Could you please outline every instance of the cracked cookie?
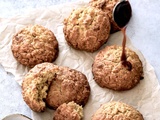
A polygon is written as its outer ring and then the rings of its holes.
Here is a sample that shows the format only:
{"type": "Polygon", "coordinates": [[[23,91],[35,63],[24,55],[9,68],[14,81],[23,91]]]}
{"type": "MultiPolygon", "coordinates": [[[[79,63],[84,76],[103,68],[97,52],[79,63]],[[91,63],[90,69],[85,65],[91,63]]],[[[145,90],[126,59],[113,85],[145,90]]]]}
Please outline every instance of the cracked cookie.
{"type": "Polygon", "coordinates": [[[54,117],[53,120],[82,120],[83,116],[83,110],[82,106],[79,105],[72,101],[73,102],[65,103],[64,103],[58,107],[54,113],[54,117]]]}
{"type": "Polygon", "coordinates": [[[90,92],[90,87],[87,79],[85,75],[82,73],[76,70],[65,67],[55,65],[52,63],[47,62],[36,65],[32,68],[25,76],[22,83],[22,91],[23,99],[32,110],[38,112],[42,112],[46,109],[46,104],[51,108],[55,109],[61,105],[61,104],[66,103],[73,101],[78,104],[84,106],[87,102],[89,98],[90,92]]]}
{"type": "Polygon", "coordinates": [[[109,19],[106,13],[101,10],[95,8],[90,6],[87,7],[79,8],[72,11],[68,18],[67,17],[64,21],[64,29],[63,29],[65,37],[66,40],[69,45],[74,48],[77,49],[90,52],[93,52],[99,49],[103,44],[107,42],[110,32],[110,24],[109,19]]]}
{"type": "Polygon", "coordinates": [[[144,120],[144,119],[141,113],[137,110],[131,106],[125,103],[119,102],[118,102],[112,101],[114,102],[109,102],[101,105],[99,109],[93,114],[95,115],[93,115],[91,120],[144,120]]]}
{"type": "Polygon", "coordinates": [[[52,62],[57,58],[58,54],[58,42],[52,31],[47,29],[42,26],[38,25],[31,25],[33,26],[28,26],[23,29],[13,36],[11,48],[13,55],[16,59],[19,62],[24,65],[29,67],[33,67],[37,64],[44,62],[52,62]]]}
{"type": "Polygon", "coordinates": [[[49,108],[55,109],[61,105],[61,104],[66,103],[73,101],[78,104],[84,106],[87,102],[89,98],[90,92],[90,87],[87,79],[85,75],[82,73],[76,70],[68,68],[69,67],[59,66],[58,67],[58,71],[57,69],[56,75],[53,82],[51,84],[49,88],[48,94],[47,95],[46,102],[49,108]]]}
{"type": "Polygon", "coordinates": [[[32,68],[25,76],[22,83],[22,92],[23,98],[24,100],[27,104],[33,111],[40,112],[44,111],[46,107],[45,101],[44,100],[46,99],[47,93],[49,86],[55,77],[56,73],[56,69],[55,71],[56,66],[54,64],[50,63],[41,63],[32,68]]]}
{"type": "Polygon", "coordinates": [[[119,91],[122,90],[128,90],[136,86],[143,77],[143,67],[141,62],[137,54],[133,51],[127,48],[125,49],[126,51],[127,62],[128,60],[131,64],[133,69],[129,70],[124,66],[122,64],[121,57],[122,51],[122,47],[120,46],[114,45],[112,46],[107,46],[98,53],[95,57],[94,64],[93,62],[92,68],[92,72],[95,80],[99,86],[104,87],[115,90],[119,91]]]}
{"type": "Polygon", "coordinates": [[[111,24],[111,33],[113,33],[119,31],[120,29],[116,23],[114,22],[112,14],[114,7],[119,1],[120,0],[92,0],[89,2],[90,6],[91,6],[95,7],[102,10],[102,11],[106,12],[109,17],[111,24]]]}

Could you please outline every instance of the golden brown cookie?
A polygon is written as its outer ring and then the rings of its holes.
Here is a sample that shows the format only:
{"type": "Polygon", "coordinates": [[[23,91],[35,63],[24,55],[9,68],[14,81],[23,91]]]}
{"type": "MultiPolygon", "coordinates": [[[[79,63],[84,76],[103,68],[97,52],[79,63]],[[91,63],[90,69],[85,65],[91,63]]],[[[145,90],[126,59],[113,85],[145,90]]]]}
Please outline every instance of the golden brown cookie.
{"type": "Polygon", "coordinates": [[[13,39],[11,47],[14,56],[17,60],[17,61],[24,65],[29,67],[33,67],[37,64],[44,62],[52,62],[57,58],[58,54],[58,42],[52,31],[47,29],[42,26],[38,25],[34,25],[32,26],[28,26],[23,29],[13,36],[13,39]]]}
{"type": "Polygon", "coordinates": [[[137,85],[142,77],[143,73],[143,67],[141,62],[137,54],[133,51],[127,48],[126,49],[126,53],[127,61],[131,62],[132,68],[130,72],[124,65],[123,66],[121,61],[122,47],[120,46],[114,45],[112,46],[107,46],[99,52],[96,56],[92,67],[92,71],[94,78],[95,81],[102,87],[104,87],[115,90],[127,90],[132,88],[137,85]]]}
{"type": "Polygon", "coordinates": [[[87,102],[89,98],[90,92],[90,87],[86,77],[84,74],[76,70],[65,67],[59,66],[57,72],[56,71],[56,76],[54,80],[50,86],[46,100],[47,105],[51,108],[55,109],[61,105],[61,104],[66,103],[73,101],[80,105],[84,106],[87,102]]]}
{"type": "Polygon", "coordinates": [[[33,111],[40,112],[44,111],[46,107],[45,101],[44,101],[47,95],[47,93],[49,86],[55,77],[57,71],[55,70],[56,66],[54,64],[50,63],[43,63],[39,64],[34,67],[26,74],[22,83],[22,92],[23,98],[24,100],[27,104],[33,111]]]}
{"type": "Polygon", "coordinates": [[[54,114],[53,120],[82,120],[83,116],[83,110],[82,106],[79,105],[72,101],[73,102],[66,103],[68,104],[64,103],[57,108],[54,114]]]}
{"type": "Polygon", "coordinates": [[[97,50],[106,42],[107,42],[110,32],[110,24],[109,19],[106,13],[101,10],[97,9],[93,7],[89,6],[89,7],[78,8],[78,9],[73,10],[69,16],[69,17],[64,20],[64,32],[65,38],[68,44],[73,47],[73,48],[90,52],[93,52],[97,50]]]}
{"type": "Polygon", "coordinates": [[[131,106],[125,103],[119,102],[115,102],[115,101],[113,102],[109,102],[101,105],[101,107],[96,111],[94,115],[93,115],[91,120],[144,120],[142,114],[137,110],[131,106]]]}
{"type": "Polygon", "coordinates": [[[118,0],[91,0],[89,4],[92,6],[102,10],[108,14],[111,24],[111,33],[113,33],[119,31],[120,29],[116,23],[114,22],[112,14],[114,6],[120,1],[118,0]]]}

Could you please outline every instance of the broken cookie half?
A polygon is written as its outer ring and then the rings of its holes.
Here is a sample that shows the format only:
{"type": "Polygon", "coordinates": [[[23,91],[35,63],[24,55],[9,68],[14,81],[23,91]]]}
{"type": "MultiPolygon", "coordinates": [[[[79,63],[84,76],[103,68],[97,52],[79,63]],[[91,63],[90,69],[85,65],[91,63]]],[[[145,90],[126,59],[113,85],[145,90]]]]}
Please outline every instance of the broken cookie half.
{"type": "Polygon", "coordinates": [[[90,87],[87,79],[85,75],[82,73],[76,70],[71,69],[67,67],[58,66],[51,63],[42,63],[37,65],[28,72],[24,78],[23,82],[22,83],[22,92],[23,98],[24,100],[31,109],[36,112],[42,112],[44,111],[46,107],[46,103],[52,108],[56,108],[60,106],[61,104],[66,103],[73,101],[83,106],[87,103],[90,93],[90,87]],[[63,90],[63,94],[61,94],[62,92],[63,90]],[[57,83],[62,83],[60,84],[57,83]]]}

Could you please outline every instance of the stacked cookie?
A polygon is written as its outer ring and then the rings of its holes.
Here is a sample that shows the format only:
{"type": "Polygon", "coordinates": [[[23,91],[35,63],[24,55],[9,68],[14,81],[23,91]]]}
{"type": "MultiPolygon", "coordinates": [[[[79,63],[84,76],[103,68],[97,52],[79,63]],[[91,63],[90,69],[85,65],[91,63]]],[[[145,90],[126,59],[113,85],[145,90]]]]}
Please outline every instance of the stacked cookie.
{"type": "Polygon", "coordinates": [[[37,65],[30,70],[25,76],[22,85],[22,93],[24,100],[33,111],[39,112],[43,112],[47,106],[53,109],[57,109],[60,105],[64,103],[68,103],[73,101],[78,104],[82,106],[84,106],[87,102],[89,98],[90,92],[90,87],[87,79],[85,75],[82,73],[76,70],[65,67],[55,65],[52,63],[45,62],[37,65]]]}

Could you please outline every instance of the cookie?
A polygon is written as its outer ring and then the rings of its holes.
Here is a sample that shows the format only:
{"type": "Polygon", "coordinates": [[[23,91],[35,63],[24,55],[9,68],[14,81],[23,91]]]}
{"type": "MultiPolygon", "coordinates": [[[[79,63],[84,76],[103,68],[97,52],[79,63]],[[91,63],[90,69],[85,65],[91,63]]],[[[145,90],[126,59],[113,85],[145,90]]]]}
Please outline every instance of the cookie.
{"type": "Polygon", "coordinates": [[[47,95],[46,102],[49,108],[55,109],[61,105],[61,104],[66,103],[73,101],[78,104],[84,106],[87,102],[89,98],[90,92],[90,87],[86,77],[84,74],[76,70],[68,68],[69,67],[59,66],[57,72],[56,71],[56,76],[54,80],[50,86],[49,90],[47,95]]]}
{"type": "Polygon", "coordinates": [[[64,103],[58,107],[54,113],[54,115],[53,120],[82,120],[83,116],[83,110],[82,106],[79,105],[74,102],[70,102],[68,103],[64,103]]]}
{"type": "Polygon", "coordinates": [[[90,6],[91,6],[95,7],[102,10],[102,11],[106,12],[109,17],[111,24],[111,33],[113,33],[119,31],[120,29],[116,23],[114,22],[113,15],[112,16],[113,12],[112,14],[115,5],[120,1],[118,0],[92,0],[89,2],[90,6]]]}
{"type": "Polygon", "coordinates": [[[28,26],[24,28],[16,34],[13,36],[11,48],[13,55],[16,59],[19,62],[24,65],[29,67],[33,67],[37,64],[44,62],[52,62],[57,58],[58,54],[58,42],[52,31],[47,29],[42,26],[38,25],[31,25],[33,26],[28,26]]]}
{"type": "Polygon", "coordinates": [[[93,115],[91,120],[144,120],[144,119],[141,113],[137,110],[131,106],[125,103],[119,102],[118,102],[112,101],[114,102],[109,102],[101,105],[101,107],[96,111],[94,115],[93,115]]]}
{"type": "Polygon", "coordinates": [[[72,11],[68,18],[67,17],[64,21],[64,29],[63,29],[65,37],[66,40],[69,45],[74,48],[77,49],[90,52],[93,52],[99,49],[103,44],[107,42],[110,32],[110,24],[109,19],[106,13],[101,10],[97,9],[93,7],[89,6],[90,7],[85,7],[76,9],[72,11]]]}
{"type": "Polygon", "coordinates": [[[126,53],[127,61],[131,62],[132,68],[133,69],[129,70],[124,65],[123,66],[121,61],[122,47],[120,46],[114,45],[112,46],[106,46],[105,48],[98,52],[98,53],[95,57],[94,64],[93,62],[92,68],[92,72],[95,80],[99,86],[108,88],[114,90],[120,91],[121,90],[128,90],[136,86],[143,77],[143,68],[142,63],[139,58],[137,54],[133,51],[127,48],[125,49],[126,53]]]}
{"type": "Polygon", "coordinates": [[[37,112],[41,112],[45,110],[46,106],[44,99],[46,98],[47,94],[47,93],[49,86],[54,78],[56,74],[55,65],[51,63],[41,63],[32,68],[25,76],[22,83],[22,92],[23,98],[24,100],[27,104],[32,110],[37,112]]]}

